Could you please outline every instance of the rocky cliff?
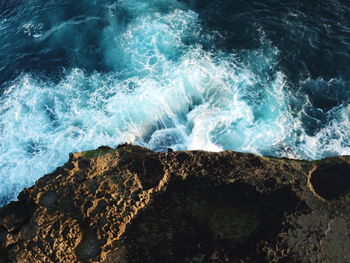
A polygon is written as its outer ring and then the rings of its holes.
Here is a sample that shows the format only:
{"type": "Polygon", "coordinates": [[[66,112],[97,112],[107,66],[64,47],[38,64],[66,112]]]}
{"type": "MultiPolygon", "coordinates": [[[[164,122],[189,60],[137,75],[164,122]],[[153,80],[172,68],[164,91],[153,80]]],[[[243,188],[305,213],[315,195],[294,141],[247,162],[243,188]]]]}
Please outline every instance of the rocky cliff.
{"type": "Polygon", "coordinates": [[[112,262],[125,263],[148,262],[176,263],[187,262],[247,262],[251,263],[276,262],[350,262],[350,157],[338,157],[312,162],[271,158],[229,151],[218,153],[195,151],[156,153],[137,146],[124,145],[114,149],[102,147],[94,151],[71,154],[69,161],[62,167],[38,180],[33,187],[23,190],[18,199],[0,210],[0,262],[112,262]]]}

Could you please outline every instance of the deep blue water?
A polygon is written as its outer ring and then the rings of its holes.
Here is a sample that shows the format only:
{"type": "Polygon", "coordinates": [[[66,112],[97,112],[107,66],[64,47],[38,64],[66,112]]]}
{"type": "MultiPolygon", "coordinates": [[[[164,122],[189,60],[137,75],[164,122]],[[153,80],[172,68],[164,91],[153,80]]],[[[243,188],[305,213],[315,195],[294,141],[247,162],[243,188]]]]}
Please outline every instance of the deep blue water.
{"type": "Polygon", "coordinates": [[[69,0],[8,0],[0,3],[0,205],[14,199],[22,188],[32,185],[35,180],[67,161],[68,153],[96,148],[101,145],[115,146],[126,141],[145,146],[162,152],[168,147],[178,150],[195,149],[218,151],[227,149],[289,158],[318,159],[329,156],[350,154],[350,0],[315,1],[244,0],[191,0],[69,0]]]}

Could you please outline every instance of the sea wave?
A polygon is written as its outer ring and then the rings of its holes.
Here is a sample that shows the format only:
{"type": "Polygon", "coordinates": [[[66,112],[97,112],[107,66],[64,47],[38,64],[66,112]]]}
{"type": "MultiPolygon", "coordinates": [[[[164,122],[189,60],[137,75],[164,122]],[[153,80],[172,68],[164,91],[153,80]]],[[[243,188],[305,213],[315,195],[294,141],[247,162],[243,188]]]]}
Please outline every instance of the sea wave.
{"type": "MultiPolygon", "coordinates": [[[[39,16],[30,20],[23,16],[18,30],[30,45],[40,49],[40,54],[48,64],[58,62],[63,68],[55,79],[41,70],[48,65],[28,63],[29,71],[21,71],[15,79],[6,82],[0,102],[0,205],[14,199],[20,190],[30,185],[42,175],[50,172],[67,161],[69,153],[92,149],[102,145],[116,146],[124,141],[144,146],[157,151],[165,151],[169,147],[175,150],[206,150],[211,151],[232,150],[292,158],[315,159],[341,154],[350,154],[349,91],[348,82],[342,78],[300,77],[299,82],[291,81],[287,70],[280,65],[283,56],[279,46],[274,44],[261,26],[257,26],[258,44],[250,48],[228,49],[220,48],[218,40],[227,41],[225,33],[205,25],[201,14],[192,8],[195,4],[166,0],[143,1],[139,0],[98,3],[95,9],[91,8],[92,2],[82,0],[77,6],[85,8],[86,15],[68,15],[62,9],[69,3],[63,2],[61,13],[50,7],[56,13],[46,20],[39,16]],[[45,59],[52,50],[60,50],[74,66],[68,67],[52,57],[45,59]]],[[[29,57],[35,61],[35,56],[25,52],[17,55],[19,61],[29,57]]],[[[300,13],[290,13],[293,19],[300,13]]]]}

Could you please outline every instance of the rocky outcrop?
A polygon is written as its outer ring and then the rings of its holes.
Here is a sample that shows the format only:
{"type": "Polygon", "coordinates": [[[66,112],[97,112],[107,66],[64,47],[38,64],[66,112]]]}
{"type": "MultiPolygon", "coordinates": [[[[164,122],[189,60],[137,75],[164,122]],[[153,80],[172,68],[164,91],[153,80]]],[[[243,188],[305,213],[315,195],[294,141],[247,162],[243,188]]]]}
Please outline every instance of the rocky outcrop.
{"type": "Polygon", "coordinates": [[[64,166],[38,180],[34,186],[21,192],[18,199],[0,210],[0,262],[112,262],[125,263],[148,262],[231,262],[326,262],[339,263],[350,262],[350,157],[339,157],[311,162],[263,157],[229,151],[218,153],[195,151],[156,153],[137,146],[124,145],[114,149],[101,146],[98,150],[72,154],[64,166]]]}

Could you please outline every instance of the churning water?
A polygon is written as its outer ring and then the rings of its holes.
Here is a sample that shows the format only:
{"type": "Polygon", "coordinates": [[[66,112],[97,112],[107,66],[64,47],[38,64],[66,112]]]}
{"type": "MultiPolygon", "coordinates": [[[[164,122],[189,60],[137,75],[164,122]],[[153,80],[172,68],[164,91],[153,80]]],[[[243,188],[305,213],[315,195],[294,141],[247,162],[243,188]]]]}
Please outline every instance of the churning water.
{"type": "Polygon", "coordinates": [[[22,188],[32,185],[35,180],[67,161],[68,153],[97,148],[102,145],[115,146],[124,142],[132,142],[161,152],[170,147],[175,150],[196,149],[219,151],[227,149],[281,157],[316,159],[336,155],[350,154],[350,1],[315,1],[241,0],[179,1],[173,0],[45,0],[11,0],[0,2],[0,205],[14,199],[22,188]]]}

